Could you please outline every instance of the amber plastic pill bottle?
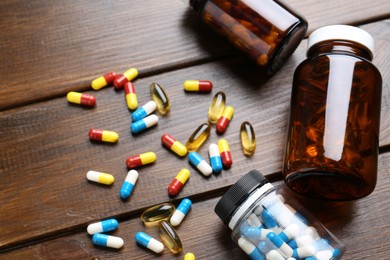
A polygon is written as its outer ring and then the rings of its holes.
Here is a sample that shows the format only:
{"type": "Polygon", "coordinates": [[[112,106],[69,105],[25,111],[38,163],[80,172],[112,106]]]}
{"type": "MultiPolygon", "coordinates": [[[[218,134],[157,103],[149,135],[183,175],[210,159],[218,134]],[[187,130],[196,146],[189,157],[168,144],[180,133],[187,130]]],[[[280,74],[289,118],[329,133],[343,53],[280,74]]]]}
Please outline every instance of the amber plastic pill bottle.
{"type": "Polygon", "coordinates": [[[304,17],[281,1],[265,0],[183,0],[199,13],[202,20],[220,34],[226,38],[236,47],[268,73],[271,74],[278,70],[284,62],[293,52],[304,37],[307,30],[308,25],[304,17]]]}
{"type": "Polygon", "coordinates": [[[374,41],[370,34],[361,29],[355,27],[342,25],[325,26],[315,31],[309,36],[308,43],[307,59],[298,66],[294,74],[291,101],[291,107],[283,170],[285,183],[296,192],[312,197],[334,200],[351,200],[361,198],[371,193],[375,188],[377,177],[378,148],[381,100],[382,80],[380,72],[371,62],[373,58],[374,41]]]}

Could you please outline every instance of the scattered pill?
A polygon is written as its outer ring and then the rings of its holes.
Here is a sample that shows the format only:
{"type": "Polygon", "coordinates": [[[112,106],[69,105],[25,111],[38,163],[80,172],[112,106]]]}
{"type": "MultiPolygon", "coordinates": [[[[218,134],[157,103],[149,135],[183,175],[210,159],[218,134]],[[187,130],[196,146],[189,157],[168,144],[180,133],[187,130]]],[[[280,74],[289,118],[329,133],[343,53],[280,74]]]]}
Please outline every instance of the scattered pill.
{"type": "Polygon", "coordinates": [[[123,200],[127,199],[131,196],[132,190],[133,192],[134,187],[139,175],[137,171],[135,170],[130,170],[127,175],[125,180],[120,190],[120,196],[123,200]]]}
{"type": "Polygon", "coordinates": [[[232,157],[230,150],[229,145],[226,139],[220,139],[218,142],[218,146],[219,152],[221,156],[223,167],[225,169],[229,169],[231,166],[233,162],[232,157]]]}
{"type": "Polygon", "coordinates": [[[136,121],[131,124],[131,131],[133,134],[137,134],[151,127],[156,125],[158,122],[158,117],[155,115],[150,115],[140,120],[136,121]]]}
{"type": "Polygon", "coordinates": [[[206,141],[210,134],[211,126],[207,123],[203,123],[194,131],[188,139],[186,143],[186,148],[187,148],[189,152],[196,151],[198,151],[205,141],[206,141]]]}
{"type": "Polygon", "coordinates": [[[195,167],[205,176],[207,176],[211,175],[212,171],[212,169],[210,165],[196,152],[190,152],[188,156],[189,162],[195,167]]]}
{"type": "Polygon", "coordinates": [[[180,225],[183,220],[188,213],[191,208],[192,204],[191,200],[187,198],[186,198],[182,200],[178,207],[174,212],[171,218],[170,217],[170,222],[173,226],[177,226],[180,225]]]}
{"type": "Polygon", "coordinates": [[[239,237],[238,244],[239,246],[251,259],[256,260],[261,260],[265,259],[262,253],[258,250],[256,246],[246,239],[242,237],[240,239],[239,237]]]}
{"type": "Polygon", "coordinates": [[[115,219],[108,219],[103,221],[102,221],[90,224],[89,226],[88,224],[87,230],[88,234],[92,235],[98,233],[102,233],[112,231],[117,229],[119,224],[117,220],[115,219]]]}
{"type": "Polygon", "coordinates": [[[131,82],[126,82],[124,85],[124,90],[126,101],[127,107],[131,110],[137,109],[138,103],[136,92],[134,86],[135,85],[131,82]]]}
{"type": "Polygon", "coordinates": [[[176,196],[178,193],[183,187],[188,180],[190,176],[190,172],[188,169],[184,168],[180,170],[180,171],[176,176],[169,186],[168,189],[168,194],[171,196],[176,196]]]}
{"type": "Polygon", "coordinates": [[[210,105],[208,113],[208,119],[211,124],[216,124],[219,119],[220,118],[225,107],[226,100],[226,96],[223,92],[219,92],[215,94],[210,105]]]}
{"type": "Polygon", "coordinates": [[[240,134],[241,144],[244,155],[248,156],[252,156],[254,154],[256,147],[256,139],[254,130],[252,125],[247,121],[246,121],[241,124],[240,130],[240,134]]]}
{"type": "Polygon", "coordinates": [[[97,78],[92,81],[91,85],[94,90],[98,90],[104,87],[105,87],[113,82],[116,77],[118,76],[116,72],[108,72],[108,73],[102,76],[97,78]]]}
{"type": "Polygon", "coordinates": [[[136,242],[140,245],[149,249],[156,253],[161,253],[164,249],[164,245],[159,241],[153,238],[147,234],[143,232],[137,232],[135,238],[136,242]]]}
{"type": "Polygon", "coordinates": [[[187,153],[187,148],[183,144],[178,141],[173,137],[167,134],[163,134],[161,138],[161,141],[164,147],[168,148],[176,154],[182,157],[186,155],[187,153]]]}
{"type": "Polygon", "coordinates": [[[185,91],[194,92],[209,92],[211,91],[213,86],[212,82],[211,82],[207,80],[188,80],[184,82],[184,89],[185,91]]]}
{"type": "Polygon", "coordinates": [[[129,157],[126,161],[126,164],[129,169],[137,168],[138,167],[153,163],[156,161],[157,157],[155,153],[153,152],[147,152],[145,153],[144,153],[129,157]]]}
{"type": "Polygon", "coordinates": [[[158,223],[158,232],[161,239],[170,252],[174,254],[177,254],[181,252],[183,247],[180,238],[175,230],[169,223],[165,221],[162,221],[158,223]]]}
{"type": "Polygon", "coordinates": [[[156,103],[153,101],[149,101],[141,107],[132,113],[132,118],[133,122],[138,121],[144,118],[152,113],[156,110],[156,103]]]}
{"type": "Polygon", "coordinates": [[[95,129],[90,129],[88,134],[90,139],[95,141],[99,141],[106,142],[114,143],[118,141],[119,136],[116,132],[112,131],[95,129]]]}
{"type": "Polygon", "coordinates": [[[131,81],[137,77],[138,76],[138,72],[137,69],[133,68],[130,68],[130,69],[124,72],[123,74],[116,77],[114,81],[113,80],[113,85],[115,89],[121,89],[124,85],[127,82],[131,81]]]}
{"type": "Polygon", "coordinates": [[[114,236],[112,236],[104,234],[94,234],[92,238],[92,241],[94,245],[102,246],[107,247],[118,249],[122,247],[124,244],[124,242],[122,238],[114,236]]]}
{"type": "Polygon", "coordinates": [[[219,173],[221,172],[223,167],[222,162],[222,161],[217,144],[212,143],[212,144],[209,145],[209,153],[210,163],[214,173],[219,173]]]}
{"type": "Polygon", "coordinates": [[[142,213],[141,218],[141,219],[143,223],[146,227],[149,227],[157,225],[159,221],[165,220],[168,221],[171,217],[173,214],[175,210],[175,206],[169,203],[162,203],[164,204],[157,205],[153,207],[149,208],[142,213]]]}
{"type": "Polygon", "coordinates": [[[93,171],[88,171],[86,176],[88,180],[102,184],[109,185],[111,185],[114,181],[114,177],[110,174],[105,173],[101,172],[93,171]]]}
{"type": "Polygon", "coordinates": [[[69,92],[67,95],[67,101],[71,103],[78,104],[91,107],[95,106],[96,102],[96,98],[92,95],[85,93],[73,92],[69,92]]]}
{"type": "Polygon", "coordinates": [[[195,255],[192,253],[187,253],[186,255],[185,253],[184,260],[196,260],[195,255]]]}
{"type": "Polygon", "coordinates": [[[156,102],[158,112],[162,115],[164,115],[168,113],[170,109],[170,101],[163,88],[157,83],[152,83],[150,86],[150,91],[152,99],[156,102]]]}
{"type": "Polygon", "coordinates": [[[229,125],[234,113],[234,108],[231,106],[226,106],[223,111],[222,115],[221,116],[218,120],[216,126],[216,130],[218,134],[223,134],[226,130],[229,125]]]}

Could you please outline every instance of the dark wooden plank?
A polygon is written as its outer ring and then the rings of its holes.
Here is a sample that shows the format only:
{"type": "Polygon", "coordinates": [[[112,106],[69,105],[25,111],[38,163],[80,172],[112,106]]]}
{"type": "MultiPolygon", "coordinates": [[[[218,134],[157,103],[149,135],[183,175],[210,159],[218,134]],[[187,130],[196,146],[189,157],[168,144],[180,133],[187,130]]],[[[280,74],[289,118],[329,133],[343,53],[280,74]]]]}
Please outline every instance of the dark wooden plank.
{"type": "MultiPolygon", "coordinates": [[[[334,203],[314,201],[309,201],[299,197],[298,200],[319,220],[346,245],[347,249],[343,259],[357,260],[362,259],[388,259],[390,248],[388,241],[390,230],[389,220],[390,212],[388,205],[388,198],[390,194],[390,178],[388,170],[390,166],[390,152],[380,156],[379,161],[380,169],[377,187],[375,191],[367,197],[354,202],[342,202],[334,203]]],[[[121,250],[117,251],[94,247],[90,241],[90,236],[86,233],[85,229],[76,234],[66,236],[4,253],[0,258],[7,259],[51,259],[55,255],[56,259],[86,259],[91,256],[95,256],[101,259],[153,259],[155,255],[136,245],[133,239],[137,231],[145,231],[159,240],[156,228],[144,228],[139,218],[135,218],[120,221],[119,229],[112,234],[122,237],[126,243],[121,250]]],[[[213,212],[215,205],[219,199],[218,197],[194,203],[192,209],[177,230],[182,240],[184,249],[183,253],[176,257],[172,255],[166,250],[158,259],[181,259],[186,252],[193,252],[198,259],[247,259],[241,251],[230,239],[230,232],[213,212]]]]}
{"type": "MultiPolygon", "coordinates": [[[[233,168],[218,175],[205,178],[191,168],[192,177],[179,197],[201,195],[215,190],[222,189],[233,183],[249,169],[258,168],[268,175],[280,172],[291,87],[291,76],[298,63],[304,59],[305,47],[303,43],[284,68],[276,75],[267,81],[241,59],[216,62],[141,79],[135,81],[140,105],[150,100],[148,85],[156,80],[164,86],[172,101],[172,110],[167,117],[160,117],[159,126],[137,136],[132,136],[129,131],[130,115],[125,105],[123,93],[108,89],[96,92],[98,103],[97,108],[85,109],[67,104],[64,97],[0,113],[1,128],[0,133],[1,154],[0,159],[0,200],[2,204],[2,212],[8,213],[1,215],[0,249],[78,228],[90,221],[112,215],[127,216],[134,214],[146,207],[169,200],[166,189],[181,167],[189,167],[187,160],[177,158],[161,147],[160,138],[163,133],[170,133],[183,143],[198,125],[206,121],[209,104],[214,93],[223,90],[227,95],[227,103],[236,108],[235,116],[228,130],[223,137],[229,141],[234,160],[233,168]],[[140,178],[132,199],[125,203],[119,200],[118,192],[126,174],[125,160],[129,156],[148,151],[155,151],[159,160],[156,164],[140,169],[140,178]],[[252,159],[242,155],[238,133],[240,125],[246,119],[253,123],[257,136],[258,148],[252,159]],[[182,82],[189,78],[206,78],[214,81],[215,87],[212,94],[204,95],[183,93],[182,82]],[[90,143],[86,133],[92,127],[118,131],[120,138],[119,143],[114,145],[90,143]],[[116,178],[115,185],[107,188],[88,183],[84,175],[91,169],[112,173],[116,178]]],[[[389,27],[389,20],[363,26],[376,37],[378,50],[375,60],[383,74],[385,85],[389,80],[389,47],[385,32],[389,27]]],[[[386,84],[383,90],[381,137],[381,146],[388,145],[390,124],[388,114],[390,102],[390,89],[386,84]]],[[[207,144],[218,141],[218,137],[213,129],[207,144]]],[[[199,152],[206,157],[208,149],[204,148],[199,152]]]]}
{"type": "MultiPolygon", "coordinates": [[[[178,0],[158,1],[116,1],[108,3],[104,1],[72,1],[28,2],[23,0],[13,1],[8,0],[0,2],[0,26],[5,29],[0,36],[0,73],[1,77],[0,98],[0,110],[25,104],[34,101],[43,100],[62,95],[71,90],[87,90],[92,79],[105,73],[109,70],[116,70],[119,74],[131,66],[139,68],[141,77],[199,63],[235,53],[229,45],[200,24],[194,13],[178,0]]],[[[303,1],[293,0],[288,2],[308,18],[310,31],[323,25],[339,23],[358,24],[368,20],[389,16],[390,2],[385,0],[376,1],[374,5],[370,0],[350,1],[341,1],[333,0],[319,3],[308,0],[303,1]]]]}

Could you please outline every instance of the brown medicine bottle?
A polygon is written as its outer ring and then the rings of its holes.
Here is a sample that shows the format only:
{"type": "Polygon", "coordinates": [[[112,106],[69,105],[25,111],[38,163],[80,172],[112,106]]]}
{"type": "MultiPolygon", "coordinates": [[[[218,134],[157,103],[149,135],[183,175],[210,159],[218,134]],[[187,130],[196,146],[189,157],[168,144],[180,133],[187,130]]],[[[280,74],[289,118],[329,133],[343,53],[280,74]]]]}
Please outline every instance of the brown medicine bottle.
{"type": "Polygon", "coordinates": [[[342,25],[334,25],[321,28],[311,34],[308,41],[307,59],[298,66],[294,74],[289,125],[283,169],[285,183],[296,192],[312,197],[334,200],[352,200],[366,196],[374,190],[376,184],[377,174],[378,148],[381,100],[382,80],[380,73],[376,67],[372,64],[374,40],[368,33],[361,29],[355,27],[342,25]]]}
{"type": "Polygon", "coordinates": [[[268,73],[271,74],[281,67],[284,62],[293,52],[297,47],[305,35],[307,30],[308,25],[305,18],[281,1],[275,0],[182,0],[191,6],[194,10],[198,11],[202,20],[227,39],[236,47],[268,73]]]}

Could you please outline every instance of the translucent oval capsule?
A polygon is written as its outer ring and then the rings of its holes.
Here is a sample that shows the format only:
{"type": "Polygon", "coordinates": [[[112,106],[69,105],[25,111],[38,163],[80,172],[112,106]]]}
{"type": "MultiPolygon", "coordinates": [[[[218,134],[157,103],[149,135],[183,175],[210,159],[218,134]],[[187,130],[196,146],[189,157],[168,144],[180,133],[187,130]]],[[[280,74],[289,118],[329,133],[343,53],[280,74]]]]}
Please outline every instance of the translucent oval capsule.
{"type": "Polygon", "coordinates": [[[226,99],[226,95],[222,92],[217,92],[213,98],[209,108],[208,115],[208,119],[211,124],[216,124],[219,119],[221,116],[225,107],[226,99]]]}
{"type": "Polygon", "coordinates": [[[161,239],[165,245],[171,253],[176,254],[180,253],[182,250],[182,243],[178,235],[175,230],[169,223],[165,221],[162,221],[158,223],[158,232],[161,239]]]}
{"type": "Polygon", "coordinates": [[[157,106],[157,108],[158,112],[162,115],[164,115],[168,113],[170,109],[170,101],[163,88],[157,83],[152,83],[150,86],[150,91],[152,99],[154,100],[157,106]]]}
{"type": "Polygon", "coordinates": [[[240,134],[241,144],[244,155],[248,156],[252,156],[254,154],[256,147],[256,139],[254,130],[252,125],[247,121],[246,121],[241,124],[240,130],[240,134]]]}
{"type": "Polygon", "coordinates": [[[203,123],[205,124],[200,125],[191,135],[188,139],[186,143],[187,150],[190,152],[197,151],[198,151],[205,141],[206,141],[210,134],[211,126],[207,123],[203,123]]]}
{"type": "Polygon", "coordinates": [[[141,219],[143,223],[146,227],[149,227],[157,225],[159,221],[166,220],[166,221],[170,219],[176,209],[175,206],[169,203],[162,203],[164,204],[157,205],[146,210],[142,213],[141,218],[141,219]]]}

